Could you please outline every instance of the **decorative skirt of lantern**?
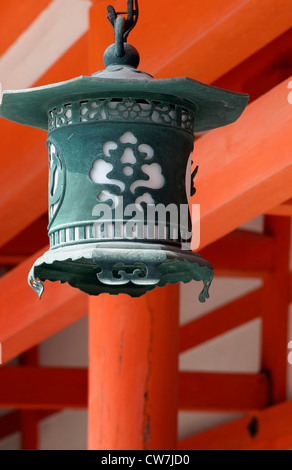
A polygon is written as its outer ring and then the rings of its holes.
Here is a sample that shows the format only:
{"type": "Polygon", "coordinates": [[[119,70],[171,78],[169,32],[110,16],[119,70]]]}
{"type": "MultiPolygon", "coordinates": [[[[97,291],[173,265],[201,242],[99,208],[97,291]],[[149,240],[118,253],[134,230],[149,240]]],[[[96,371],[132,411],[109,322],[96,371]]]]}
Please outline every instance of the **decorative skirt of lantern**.
{"type": "Polygon", "coordinates": [[[192,187],[191,175],[187,170],[194,143],[194,131],[202,131],[229,124],[239,117],[248,102],[247,95],[233,93],[203,84],[187,78],[156,80],[147,74],[139,71],[125,60],[122,64],[109,64],[105,70],[90,77],[82,76],[62,83],[15,92],[4,92],[0,115],[16,122],[48,130],[49,176],[49,226],[50,250],[36,261],[29,275],[29,283],[40,296],[43,290],[42,280],[65,282],[91,295],[107,292],[113,294],[123,293],[139,297],[156,286],[202,279],[204,286],[199,299],[205,302],[213,275],[213,267],[190,249],[192,229],[188,205],[192,187]]]}

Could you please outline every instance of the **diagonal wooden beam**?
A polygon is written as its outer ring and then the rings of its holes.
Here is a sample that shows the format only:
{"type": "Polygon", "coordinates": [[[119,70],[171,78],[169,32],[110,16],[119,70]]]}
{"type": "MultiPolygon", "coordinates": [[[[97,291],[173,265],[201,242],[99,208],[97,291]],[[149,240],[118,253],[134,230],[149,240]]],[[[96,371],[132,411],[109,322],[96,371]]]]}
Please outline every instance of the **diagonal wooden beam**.
{"type": "MultiPolygon", "coordinates": [[[[179,2],[172,0],[148,0],[141,5],[140,17],[137,25],[130,37],[130,43],[135,45],[140,52],[141,60],[140,68],[154,75],[158,78],[168,78],[180,75],[188,76],[204,82],[211,83],[290,28],[292,20],[291,6],[289,0],[283,0],[280,8],[277,0],[265,0],[264,9],[261,3],[238,0],[221,0],[219,9],[217,0],[207,0],[203,2],[194,4],[193,0],[186,0],[179,2]]],[[[91,17],[94,25],[98,24],[96,31],[96,37],[92,39],[91,49],[97,51],[96,61],[91,68],[98,70],[102,65],[102,54],[106,47],[113,42],[113,35],[111,27],[104,19],[104,13],[107,4],[106,0],[95,0],[91,17]]]]}
{"type": "Polygon", "coordinates": [[[15,366],[5,367],[0,368],[0,407],[5,408],[36,409],[56,410],[66,408],[86,408],[87,404],[87,369],[55,368],[46,368],[26,366],[20,367],[15,366]]]}
{"type": "Polygon", "coordinates": [[[230,126],[212,131],[198,140],[195,150],[197,156],[196,161],[199,165],[199,171],[196,184],[198,189],[196,194],[191,201],[201,204],[201,249],[222,237],[247,221],[288,199],[292,194],[291,184],[292,174],[291,147],[291,131],[292,119],[291,106],[288,102],[287,95],[287,80],[252,103],[238,121],[230,126]]]}
{"type": "Polygon", "coordinates": [[[191,77],[204,82],[211,83],[270,42],[275,38],[291,27],[292,17],[291,6],[289,0],[282,1],[280,9],[277,0],[266,0],[264,8],[261,3],[236,0],[224,0],[220,2],[220,10],[216,0],[209,0],[196,5],[195,9],[192,0],[177,3],[171,8],[168,0],[163,0],[155,4],[157,27],[165,33],[160,35],[158,42],[155,34],[147,36],[148,45],[149,49],[156,50],[155,59],[145,61],[145,66],[158,77],[167,77],[190,74],[190,64],[192,64],[191,77]],[[164,62],[160,61],[160,57],[164,57],[164,62]]]}
{"type": "Polygon", "coordinates": [[[223,425],[187,438],[180,442],[178,448],[181,450],[277,450],[284,450],[292,448],[292,422],[291,418],[292,410],[292,401],[288,401],[261,411],[250,414],[246,417],[223,425]]]}
{"type": "Polygon", "coordinates": [[[191,411],[208,410],[208,411],[243,412],[262,409],[268,406],[269,402],[269,383],[266,374],[246,374],[224,373],[194,372],[180,372],[179,381],[179,409],[191,411]]]}
{"type": "Polygon", "coordinates": [[[46,293],[40,302],[34,291],[27,285],[27,277],[31,267],[36,258],[44,252],[48,247],[45,247],[43,250],[6,274],[0,280],[0,341],[2,345],[2,358],[4,363],[77,320],[88,313],[88,296],[73,288],[66,284],[61,286],[59,283],[46,283],[46,293]]]}
{"type": "Polygon", "coordinates": [[[187,351],[189,349],[197,346],[247,322],[252,320],[262,314],[262,305],[263,289],[257,289],[256,291],[252,292],[213,311],[186,324],[180,328],[180,353],[187,351]]]}
{"type": "Polygon", "coordinates": [[[35,0],[27,0],[24,2],[20,2],[17,0],[11,0],[8,2],[1,2],[0,9],[1,20],[0,41],[0,55],[2,55],[17,39],[30,25],[45,8],[50,4],[51,0],[38,0],[36,3],[35,0]]]}

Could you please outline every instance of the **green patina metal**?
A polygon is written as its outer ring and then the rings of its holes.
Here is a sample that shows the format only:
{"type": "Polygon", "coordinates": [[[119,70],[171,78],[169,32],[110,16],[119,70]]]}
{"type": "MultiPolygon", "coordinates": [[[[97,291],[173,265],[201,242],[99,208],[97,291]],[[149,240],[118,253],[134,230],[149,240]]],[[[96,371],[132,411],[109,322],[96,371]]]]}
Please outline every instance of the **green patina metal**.
{"type": "Polygon", "coordinates": [[[186,170],[194,142],[194,132],[207,130],[233,123],[241,114],[248,101],[248,96],[220,89],[186,78],[157,80],[135,68],[137,55],[132,46],[124,44],[123,57],[117,58],[115,46],[106,52],[106,69],[89,77],[83,76],[61,83],[25,90],[4,92],[0,112],[0,116],[15,122],[43,129],[48,131],[49,175],[49,226],[50,250],[36,261],[29,275],[29,283],[41,297],[44,280],[65,282],[93,296],[105,292],[112,294],[124,293],[134,297],[142,295],[158,286],[201,279],[204,286],[199,298],[203,303],[209,295],[208,290],[213,277],[213,267],[197,254],[181,248],[186,240],[184,234],[191,230],[189,213],[184,219],[181,208],[188,204],[188,194],[196,192],[192,181],[198,171],[195,167],[186,184],[186,170]],[[183,221],[184,231],[178,230],[175,237],[171,222],[167,217],[163,235],[155,215],[149,218],[148,208],[160,205],[164,207],[176,207],[180,228],[183,221]]]}

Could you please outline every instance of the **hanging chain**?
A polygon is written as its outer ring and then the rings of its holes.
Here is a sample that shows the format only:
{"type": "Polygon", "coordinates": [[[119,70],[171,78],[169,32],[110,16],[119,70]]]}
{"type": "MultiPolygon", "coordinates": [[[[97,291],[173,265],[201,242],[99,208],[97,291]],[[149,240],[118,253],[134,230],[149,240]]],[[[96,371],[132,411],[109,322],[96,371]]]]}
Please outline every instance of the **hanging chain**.
{"type": "Polygon", "coordinates": [[[118,33],[116,27],[116,23],[118,19],[118,15],[127,15],[126,20],[123,16],[124,21],[118,21],[121,25],[123,22],[122,41],[127,43],[127,39],[129,34],[135,26],[138,20],[139,13],[138,0],[127,0],[127,12],[116,12],[113,6],[109,5],[107,8],[108,15],[107,18],[115,30],[116,37],[116,41],[121,42],[121,38],[117,38],[117,33],[120,34],[120,30],[118,33]]]}

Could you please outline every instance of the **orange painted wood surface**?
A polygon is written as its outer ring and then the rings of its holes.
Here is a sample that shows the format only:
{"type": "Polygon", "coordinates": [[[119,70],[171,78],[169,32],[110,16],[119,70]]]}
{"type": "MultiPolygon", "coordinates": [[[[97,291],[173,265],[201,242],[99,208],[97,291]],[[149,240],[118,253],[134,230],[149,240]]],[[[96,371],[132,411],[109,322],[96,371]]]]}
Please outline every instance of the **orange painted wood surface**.
{"type": "Polygon", "coordinates": [[[105,295],[90,299],[89,346],[89,449],[111,449],[115,450],[128,449],[176,449],[177,436],[178,353],[178,286],[168,286],[163,289],[159,288],[137,299],[131,299],[124,295],[110,297],[105,295]]]}
{"type": "Polygon", "coordinates": [[[285,81],[257,100],[252,103],[238,121],[232,125],[212,131],[205,136],[199,139],[195,147],[194,159],[199,166],[199,170],[196,183],[197,193],[192,199],[193,203],[201,204],[201,248],[217,240],[252,218],[283,202],[291,197],[292,191],[291,131],[292,119],[291,107],[287,99],[287,82],[285,81]]]}
{"type": "Polygon", "coordinates": [[[180,372],[179,389],[179,409],[182,411],[202,411],[202,410],[226,412],[244,412],[252,410],[262,409],[268,406],[269,402],[269,384],[266,374],[246,374],[224,373],[194,372],[180,372]]]}
{"type": "Polygon", "coordinates": [[[56,410],[66,408],[86,408],[87,402],[87,379],[88,375],[86,369],[37,367],[29,366],[5,366],[0,369],[0,408],[17,408],[31,410],[56,410]]]}
{"type": "Polygon", "coordinates": [[[259,289],[246,295],[212,311],[196,319],[181,326],[180,331],[180,353],[184,352],[218,336],[227,332],[232,329],[242,325],[244,323],[252,320],[262,314],[262,299],[264,294],[263,289],[259,289]]]}
{"type": "Polygon", "coordinates": [[[36,258],[42,254],[48,247],[45,247],[41,252],[37,253],[19,266],[13,269],[0,279],[0,341],[2,345],[2,353],[3,363],[7,361],[30,348],[88,313],[88,297],[84,294],[66,284],[62,285],[58,283],[45,282],[45,291],[40,302],[37,295],[27,284],[27,277],[32,265],[36,258]]]}
{"type": "Polygon", "coordinates": [[[223,425],[195,435],[185,439],[179,443],[179,449],[184,450],[250,450],[283,450],[292,448],[292,422],[291,418],[292,412],[292,400],[284,403],[270,407],[265,410],[252,413],[246,417],[223,425]],[[251,428],[257,431],[252,437],[249,429],[251,428]]]}

